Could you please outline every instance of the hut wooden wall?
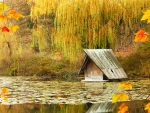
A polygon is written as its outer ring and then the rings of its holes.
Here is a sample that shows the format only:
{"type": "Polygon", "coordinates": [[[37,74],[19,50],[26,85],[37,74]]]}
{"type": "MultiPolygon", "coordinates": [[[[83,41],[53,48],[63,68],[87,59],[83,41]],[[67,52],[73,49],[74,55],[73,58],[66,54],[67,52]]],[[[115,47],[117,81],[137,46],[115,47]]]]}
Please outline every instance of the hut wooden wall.
{"type": "Polygon", "coordinates": [[[84,69],[84,73],[86,77],[97,78],[102,78],[103,80],[103,72],[97,67],[93,61],[89,60],[87,63],[86,67],[84,69]]]}

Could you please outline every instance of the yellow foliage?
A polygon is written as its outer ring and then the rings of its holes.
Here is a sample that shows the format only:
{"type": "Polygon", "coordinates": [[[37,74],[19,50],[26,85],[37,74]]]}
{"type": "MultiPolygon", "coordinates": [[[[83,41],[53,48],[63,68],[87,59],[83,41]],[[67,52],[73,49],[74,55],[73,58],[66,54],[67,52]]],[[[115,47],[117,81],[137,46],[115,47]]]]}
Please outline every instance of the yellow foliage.
{"type": "Polygon", "coordinates": [[[126,83],[122,83],[118,85],[118,88],[126,90],[132,90],[132,85],[128,82],[124,82],[126,83]]]}
{"type": "Polygon", "coordinates": [[[127,94],[121,93],[117,93],[113,95],[112,99],[112,103],[115,103],[119,101],[125,101],[129,100],[129,96],[127,94]]]}
{"type": "Polygon", "coordinates": [[[118,113],[128,113],[128,107],[129,106],[125,105],[125,103],[122,103],[118,108],[118,113]]]}
{"type": "Polygon", "coordinates": [[[147,20],[147,23],[150,23],[150,10],[146,10],[148,11],[144,12],[144,14],[141,19],[142,20],[147,20]]]}
{"type": "MultiPolygon", "coordinates": [[[[82,51],[82,47],[87,48],[104,48],[108,47],[109,44],[110,48],[114,48],[118,38],[116,34],[116,30],[120,25],[120,21],[122,21],[125,25],[125,34],[128,34],[129,29],[132,28],[132,25],[136,24],[141,17],[140,16],[142,12],[141,8],[145,8],[150,6],[150,4],[148,0],[113,0],[43,0],[28,0],[28,2],[31,6],[31,11],[30,15],[33,20],[37,20],[53,14],[55,15],[54,20],[54,27],[51,37],[54,48],[59,48],[65,55],[66,56],[72,58],[77,58],[76,55],[82,51]]],[[[123,36],[126,37],[128,36],[123,36]]]]}

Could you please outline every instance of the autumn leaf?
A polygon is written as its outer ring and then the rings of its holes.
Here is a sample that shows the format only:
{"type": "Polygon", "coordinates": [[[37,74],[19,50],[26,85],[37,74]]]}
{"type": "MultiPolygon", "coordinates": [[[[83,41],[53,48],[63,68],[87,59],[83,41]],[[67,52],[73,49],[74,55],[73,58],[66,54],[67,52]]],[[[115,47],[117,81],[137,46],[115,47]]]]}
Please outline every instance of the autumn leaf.
{"type": "Polygon", "coordinates": [[[125,103],[122,103],[118,108],[118,113],[128,113],[128,106],[125,105],[125,103]]]}
{"type": "Polygon", "coordinates": [[[19,28],[19,26],[17,25],[13,25],[15,26],[9,26],[8,28],[14,32],[16,32],[19,28]]]}
{"type": "Polygon", "coordinates": [[[132,85],[128,82],[124,82],[126,83],[122,83],[118,85],[118,88],[121,89],[128,90],[132,90],[132,85]]]}
{"type": "Polygon", "coordinates": [[[150,113],[150,103],[149,103],[145,106],[144,110],[148,110],[148,113],[150,113]]]}
{"type": "Polygon", "coordinates": [[[2,88],[2,94],[8,94],[8,88],[2,88]]]}
{"type": "Polygon", "coordinates": [[[3,15],[0,15],[0,22],[5,21],[3,20],[7,20],[7,16],[3,15]]]}
{"type": "Polygon", "coordinates": [[[150,23],[150,10],[146,10],[148,11],[144,12],[144,14],[141,19],[142,20],[147,20],[147,23],[150,23]]]}
{"type": "Polygon", "coordinates": [[[8,98],[5,96],[0,97],[5,101],[8,101],[8,98]]]}
{"type": "Polygon", "coordinates": [[[9,7],[5,4],[3,3],[0,3],[0,13],[1,13],[6,9],[9,7]]]}
{"type": "Polygon", "coordinates": [[[17,20],[21,17],[24,17],[22,14],[18,13],[13,10],[9,10],[8,12],[8,16],[9,18],[13,18],[17,20]]]}
{"type": "Polygon", "coordinates": [[[124,101],[129,100],[129,98],[127,94],[121,93],[117,93],[113,95],[112,99],[112,103],[115,103],[119,101],[124,101]]]}
{"type": "Polygon", "coordinates": [[[148,39],[147,34],[144,30],[140,30],[134,35],[136,35],[134,41],[136,42],[141,41],[142,42],[149,41],[149,37],[148,39]]]}
{"type": "Polygon", "coordinates": [[[2,26],[2,32],[9,32],[11,31],[7,28],[9,27],[4,26],[3,28],[2,26]]]}

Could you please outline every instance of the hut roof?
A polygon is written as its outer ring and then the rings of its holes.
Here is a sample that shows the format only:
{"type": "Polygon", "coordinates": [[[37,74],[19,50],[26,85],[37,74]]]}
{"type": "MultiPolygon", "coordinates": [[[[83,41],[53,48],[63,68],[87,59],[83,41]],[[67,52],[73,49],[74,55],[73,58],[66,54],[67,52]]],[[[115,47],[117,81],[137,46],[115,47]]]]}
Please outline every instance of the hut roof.
{"type": "Polygon", "coordinates": [[[89,59],[91,59],[98,67],[105,75],[105,77],[106,75],[108,79],[120,79],[127,78],[127,76],[120,64],[114,54],[112,50],[113,49],[84,49],[84,51],[86,54],[86,56],[80,69],[79,74],[83,74],[85,72],[83,71],[89,59]]]}

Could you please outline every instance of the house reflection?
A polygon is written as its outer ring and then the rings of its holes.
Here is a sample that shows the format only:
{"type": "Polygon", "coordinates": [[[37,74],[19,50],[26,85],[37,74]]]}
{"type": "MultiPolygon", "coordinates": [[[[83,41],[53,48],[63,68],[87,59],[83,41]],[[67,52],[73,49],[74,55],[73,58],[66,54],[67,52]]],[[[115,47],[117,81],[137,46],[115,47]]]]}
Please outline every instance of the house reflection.
{"type": "MultiPolygon", "coordinates": [[[[113,104],[110,102],[104,102],[106,103],[101,103],[93,104],[86,113],[118,113],[118,108],[121,104],[121,102],[113,104]]],[[[124,102],[128,107],[128,109],[129,113],[146,113],[148,112],[144,110],[145,105],[148,103],[148,100],[136,100],[132,101],[124,102]]]]}
{"type": "Polygon", "coordinates": [[[86,105],[85,104],[75,105],[63,104],[65,105],[55,104],[31,104],[25,103],[27,104],[23,104],[7,105],[1,105],[0,108],[0,113],[85,113],[87,110],[88,109],[86,105]]]}
{"type": "Polygon", "coordinates": [[[85,87],[87,91],[86,97],[90,96],[91,95],[92,96],[101,95],[104,91],[106,87],[105,88],[105,83],[101,82],[97,83],[98,82],[85,82],[85,87]]]}

